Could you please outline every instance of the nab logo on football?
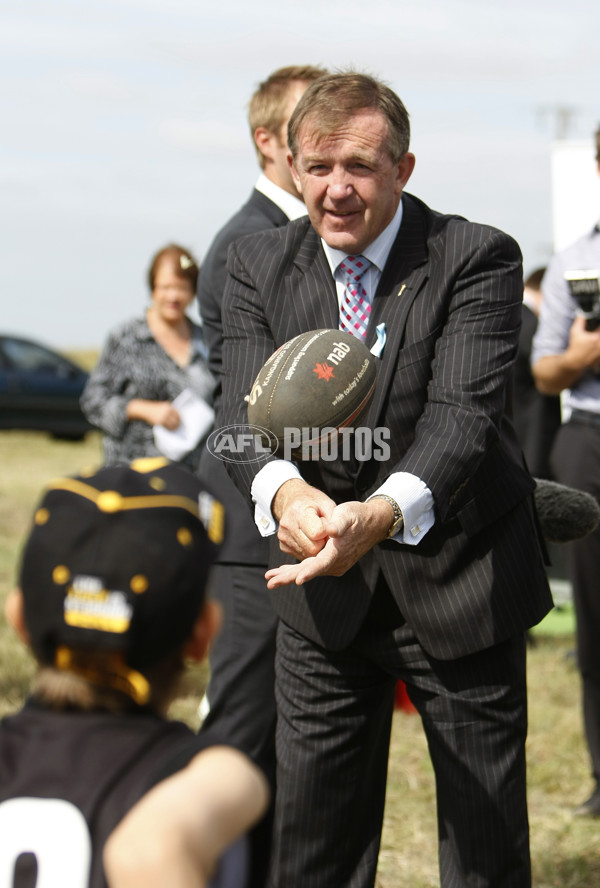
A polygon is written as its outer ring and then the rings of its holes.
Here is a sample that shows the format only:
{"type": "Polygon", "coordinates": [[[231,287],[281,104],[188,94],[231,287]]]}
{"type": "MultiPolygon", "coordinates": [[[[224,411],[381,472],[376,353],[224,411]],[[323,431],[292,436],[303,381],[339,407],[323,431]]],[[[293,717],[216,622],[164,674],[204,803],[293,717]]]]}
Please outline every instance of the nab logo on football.
{"type": "Polygon", "coordinates": [[[281,345],[267,360],[256,376],[248,397],[247,419],[249,423],[268,430],[273,440],[280,442],[277,449],[271,448],[269,438],[262,441],[277,457],[285,453],[294,458],[302,458],[305,444],[315,443],[315,429],[318,440],[329,440],[332,434],[344,428],[356,428],[367,409],[376,386],[376,361],[363,341],[337,328],[323,328],[302,333],[281,345]],[[306,430],[306,434],[295,433],[299,430],[306,430]]]}
{"type": "Polygon", "coordinates": [[[325,362],[320,363],[318,361],[316,365],[313,369],[313,372],[317,374],[318,378],[321,379],[328,380],[334,377],[334,371],[333,367],[325,362]]]}
{"type": "Polygon", "coordinates": [[[217,429],[212,432],[207,441],[207,448],[218,459],[228,462],[259,462],[270,456],[279,446],[272,433],[259,426],[247,424],[234,424],[217,429]],[[267,447],[267,441],[271,443],[267,447]]]}

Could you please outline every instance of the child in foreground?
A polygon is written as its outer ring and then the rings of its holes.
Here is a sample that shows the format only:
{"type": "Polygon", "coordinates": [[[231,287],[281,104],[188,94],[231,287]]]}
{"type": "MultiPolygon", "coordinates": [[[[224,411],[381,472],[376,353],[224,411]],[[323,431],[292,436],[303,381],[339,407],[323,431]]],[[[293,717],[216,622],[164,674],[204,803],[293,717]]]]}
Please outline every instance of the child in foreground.
{"type": "Polygon", "coordinates": [[[187,658],[200,662],[221,621],[218,607],[205,599],[207,576],[223,532],[223,508],[192,474],[159,458],[54,482],[47,490],[35,514],[34,525],[23,553],[19,588],[7,598],[6,617],[31,648],[39,665],[31,696],[21,711],[0,722],[0,885],[75,888],[101,888],[241,886],[245,884],[245,833],[266,810],[269,789],[261,770],[242,753],[207,733],[197,737],[186,725],[165,718],[187,658]]]}

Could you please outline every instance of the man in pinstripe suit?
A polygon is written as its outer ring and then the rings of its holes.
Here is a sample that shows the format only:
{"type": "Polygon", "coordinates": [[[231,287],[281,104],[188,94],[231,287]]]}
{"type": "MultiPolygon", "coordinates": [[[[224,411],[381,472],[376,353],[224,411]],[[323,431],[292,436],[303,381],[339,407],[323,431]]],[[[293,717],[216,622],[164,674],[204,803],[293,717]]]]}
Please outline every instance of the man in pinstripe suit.
{"type": "Polygon", "coordinates": [[[500,231],[434,212],[403,190],[414,167],[406,109],[390,89],[370,77],[346,72],[321,79],[307,89],[290,120],[288,136],[293,176],[307,206],[310,221],[291,222],[285,229],[244,238],[231,250],[225,299],[223,424],[245,421],[245,401],[259,368],[278,345],[305,330],[337,326],[344,287],[338,265],[348,255],[365,259],[368,269],[362,280],[371,309],[365,342],[378,359],[377,388],[364,425],[389,429],[390,457],[294,463],[273,459],[258,465],[250,452],[231,468],[238,484],[253,498],[257,525],[273,542],[268,582],[280,620],[277,645],[278,763],[275,844],[271,884],[279,888],[365,888],[374,884],[383,813],[390,729],[396,680],[402,677],[423,720],[436,777],[441,885],[525,888],[531,882],[525,782],[526,693],[524,632],[552,607],[532,502],[533,485],[506,414],[507,385],[517,345],[522,295],[521,255],[515,242],[500,231]]]}

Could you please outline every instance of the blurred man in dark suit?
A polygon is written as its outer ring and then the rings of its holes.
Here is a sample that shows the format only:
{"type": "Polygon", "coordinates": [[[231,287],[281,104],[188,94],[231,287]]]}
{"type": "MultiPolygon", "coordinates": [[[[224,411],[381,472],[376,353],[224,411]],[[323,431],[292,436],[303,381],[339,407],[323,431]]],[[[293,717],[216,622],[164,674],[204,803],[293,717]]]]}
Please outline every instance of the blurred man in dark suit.
{"type": "MultiPolygon", "coordinates": [[[[268,547],[258,532],[247,504],[227,474],[222,462],[205,449],[200,467],[200,474],[209,480],[226,506],[229,523],[228,539],[219,556],[213,575],[213,593],[223,606],[226,617],[223,630],[215,642],[210,654],[210,680],[205,701],[208,711],[204,721],[205,728],[219,727],[261,759],[274,780],[275,764],[274,735],[275,730],[274,665],[276,615],[269,599],[264,575],[268,559],[268,547]]],[[[229,245],[245,234],[283,226],[307,212],[296,190],[287,160],[287,124],[292,111],[307,85],[325,73],[325,69],[309,66],[289,66],[277,70],[258,86],[249,103],[249,125],[261,171],[250,198],[217,234],[204,259],[199,284],[198,297],[211,368],[217,380],[216,405],[221,397],[222,300],[226,277],[226,259],[229,245]]],[[[253,839],[255,858],[252,888],[263,885],[268,852],[270,825],[268,817],[257,829],[253,839]]]]}

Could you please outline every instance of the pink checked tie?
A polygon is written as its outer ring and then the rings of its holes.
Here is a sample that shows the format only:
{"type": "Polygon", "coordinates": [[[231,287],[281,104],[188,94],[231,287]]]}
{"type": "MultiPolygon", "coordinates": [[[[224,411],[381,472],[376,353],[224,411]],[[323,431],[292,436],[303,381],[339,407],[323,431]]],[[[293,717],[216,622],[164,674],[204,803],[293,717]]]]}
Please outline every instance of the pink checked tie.
{"type": "Polygon", "coordinates": [[[347,256],[345,260],[340,263],[339,267],[345,280],[345,286],[340,309],[340,318],[339,329],[348,332],[364,341],[366,336],[371,308],[366,292],[361,282],[361,278],[370,266],[370,261],[361,255],[356,256],[347,256]]]}

